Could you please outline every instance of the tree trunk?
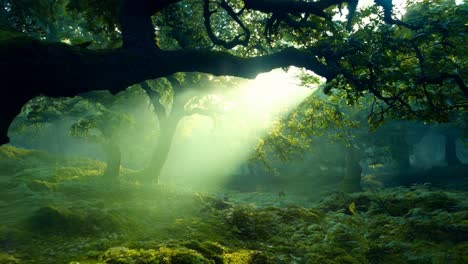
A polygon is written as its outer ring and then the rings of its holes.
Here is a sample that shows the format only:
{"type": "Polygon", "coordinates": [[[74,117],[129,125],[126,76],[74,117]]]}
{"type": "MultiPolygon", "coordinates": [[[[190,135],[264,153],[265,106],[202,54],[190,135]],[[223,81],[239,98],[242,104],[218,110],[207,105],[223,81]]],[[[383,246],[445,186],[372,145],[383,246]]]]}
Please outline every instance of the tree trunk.
{"type": "Polygon", "coordinates": [[[346,169],[345,170],[345,174],[341,184],[341,190],[348,193],[361,191],[360,180],[361,182],[361,175],[362,169],[359,163],[361,156],[358,149],[352,146],[346,147],[345,162],[346,169]]]}
{"type": "Polygon", "coordinates": [[[120,9],[120,21],[122,32],[122,39],[123,43],[122,47],[125,49],[133,50],[141,52],[147,52],[156,48],[155,32],[151,17],[153,11],[151,7],[151,1],[145,0],[121,0],[120,9]]]}
{"type": "Polygon", "coordinates": [[[104,173],[103,178],[111,183],[116,184],[118,184],[118,179],[120,171],[121,159],[121,153],[119,145],[115,142],[113,141],[109,141],[111,142],[104,143],[102,146],[104,150],[105,156],[106,154],[107,165],[104,173]]]}
{"type": "Polygon", "coordinates": [[[172,115],[166,120],[162,122],[160,120],[160,134],[159,139],[156,145],[151,158],[150,163],[142,172],[142,181],[147,182],[153,182],[158,183],[162,170],[167,159],[178,124],[181,119],[183,115],[176,114],[178,115],[172,115]]]}
{"type": "Polygon", "coordinates": [[[456,142],[457,138],[454,134],[449,134],[445,136],[445,158],[448,166],[451,166],[460,165],[461,163],[457,156],[456,151],[456,142]]]}
{"type": "MultiPolygon", "coordinates": [[[[153,106],[155,114],[157,115],[159,122],[160,135],[152,155],[149,165],[140,173],[140,177],[143,182],[149,183],[153,182],[158,183],[162,170],[167,159],[178,124],[185,114],[185,110],[184,108],[188,98],[175,95],[173,101],[173,106],[169,116],[166,112],[163,105],[159,101],[160,96],[145,83],[143,83],[142,87],[150,98],[150,101],[153,106]]],[[[175,86],[173,85],[173,89],[178,89],[181,87],[175,86]]]]}

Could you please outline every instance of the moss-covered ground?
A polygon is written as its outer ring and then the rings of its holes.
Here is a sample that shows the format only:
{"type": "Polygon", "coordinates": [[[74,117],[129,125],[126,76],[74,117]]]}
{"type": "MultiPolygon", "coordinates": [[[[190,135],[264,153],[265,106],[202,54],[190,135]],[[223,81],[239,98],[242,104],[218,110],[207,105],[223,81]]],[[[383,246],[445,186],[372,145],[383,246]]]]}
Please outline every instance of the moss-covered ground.
{"type": "Polygon", "coordinates": [[[196,193],[169,186],[159,185],[154,186],[140,185],[131,180],[132,171],[124,170],[119,185],[100,180],[105,164],[84,159],[56,157],[41,152],[2,146],[0,152],[0,263],[60,263],[89,264],[210,263],[262,264],[267,263],[351,263],[468,263],[468,192],[432,188],[428,185],[387,189],[350,194],[332,192],[320,198],[296,197],[292,194],[279,197],[277,193],[240,193],[220,191],[220,195],[213,193],[196,193]]]}

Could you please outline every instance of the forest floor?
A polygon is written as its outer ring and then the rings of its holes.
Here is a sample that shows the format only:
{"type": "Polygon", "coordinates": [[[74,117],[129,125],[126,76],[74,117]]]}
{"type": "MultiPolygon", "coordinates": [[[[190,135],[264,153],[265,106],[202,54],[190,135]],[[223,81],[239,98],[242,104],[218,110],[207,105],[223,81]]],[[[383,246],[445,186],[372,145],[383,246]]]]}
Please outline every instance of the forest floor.
{"type": "Polygon", "coordinates": [[[434,188],[424,185],[409,188],[399,187],[349,194],[330,192],[319,199],[287,194],[283,197],[267,192],[243,193],[236,192],[198,193],[166,185],[146,186],[124,180],[129,171],[124,170],[120,185],[116,186],[100,180],[105,164],[87,159],[58,157],[41,152],[2,146],[0,150],[0,264],[25,263],[61,263],[86,264],[107,263],[118,264],[183,263],[248,264],[288,263],[346,264],[363,263],[456,263],[468,263],[468,191],[434,188]]]}

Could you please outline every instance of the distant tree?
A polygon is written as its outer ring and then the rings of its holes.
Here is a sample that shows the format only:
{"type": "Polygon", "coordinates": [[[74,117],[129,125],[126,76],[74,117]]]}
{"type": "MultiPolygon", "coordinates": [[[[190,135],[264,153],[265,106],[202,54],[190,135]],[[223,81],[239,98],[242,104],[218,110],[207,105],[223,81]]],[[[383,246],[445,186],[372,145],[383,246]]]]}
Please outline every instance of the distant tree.
{"type": "Polygon", "coordinates": [[[153,151],[152,157],[148,165],[140,174],[141,180],[148,182],[158,182],[161,173],[169,153],[178,125],[184,117],[196,114],[208,116],[212,118],[215,123],[218,116],[223,114],[222,106],[223,102],[214,100],[213,93],[220,91],[226,92],[230,89],[235,89],[238,84],[233,80],[228,80],[224,78],[215,78],[205,74],[188,73],[170,76],[166,78],[141,83],[140,85],[149,97],[155,113],[157,117],[159,126],[159,133],[156,139],[157,143],[153,151]]]}
{"type": "MultiPolygon", "coordinates": [[[[366,155],[366,151],[374,142],[375,137],[371,136],[370,128],[367,122],[366,108],[368,105],[368,100],[362,98],[351,106],[346,104],[340,91],[336,91],[335,95],[325,98],[317,93],[312,95],[308,98],[285,120],[287,128],[285,131],[291,137],[296,137],[308,142],[309,148],[301,151],[314,149],[314,141],[320,141],[325,140],[329,142],[328,144],[336,144],[340,145],[344,152],[344,157],[343,164],[334,164],[344,168],[344,173],[341,185],[341,189],[348,192],[352,192],[361,190],[360,183],[362,170],[360,162],[366,155]]],[[[321,155],[316,149],[315,155],[321,155]]],[[[272,138],[272,145],[276,141],[272,138]]]]}
{"type": "Polygon", "coordinates": [[[110,182],[117,183],[120,174],[121,160],[122,155],[120,145],[120,134],[123,129],[129,127],[132,123],[131,117],[127,114],[111,110],[98,103],[96,106],[97,111],[89,113],[71,126],[70,131],[70,135],[79,138],[84,139],[85,141],[101,145],[106,158],[107,164],[103,177],[110,182]]]}
{"type": "MultiPolygon", "coordinates": [[[[104,178],[114,183],[118,181],[122,157],[121,145],[123,140],[131,133],[132,145],[138,145],[142,140],[133,136],[136,117],[142,113],[135,114],[126,104],[131,103],[133,108],[143,102],[138,102],[145,93],[136,89],[129,89],[115,96],[105,91],[90,92],[71,98],[52,98],[43,96],[37,97],[26,104],[18,118],[14,121],[11,132],[15,133],[16,143],[23,143],[26,139],[21,135],[38,134],[48,127],[52,127],[52,134],[44,135],[42,139],[36,136],[36,141],[47,141],[47,138],[53,138],[56,148],[63,148],[66,142],[70,140],[69,136],[94,144],[101,145],[107,165],[104,174],[104,178]]],[[[64,155],[64,151],[55,151],[64,155]]],[[[147,127],[150,120],[145,120],[147,127]]],[[[50,151],[53,147],[46,147],[50,151]]],[[[126,152],[129,147],[125,147],[126,152]]]]}
{"type": "MultiPolygon", "coordinates": [[[[315,157],[317,169],[319,165],[344,168],[343,176],[340,189],[347,192],[353,192],[361,190],[360,183],[363,170],[362,165],[366,163],[370,164],[387,162],[391,160],[395,161],[398,166],[399,171],[406,173],[410,168],[409,158],[411,153],[411,146],[406,142],[405,137],[408,131],[414,127],[411,123],[392,120],[384,125],[372,123],[373,119],[371,111],[372,99],[361,97],[350,105],[342,91],[334,89],[329,96],[325,96],[319,91],[315,92],[299,105],[300,106],[284,118],[279,120],[272,133],[259,145],[261,151],[259,156],[264,160],[268,153],[282,161],[287,161],[308,153],[315,157]],[[330,147],[336,146],[343,151],[335,154],[330,158],[324,148],[330,147]]],[[[311,80],[307,77],[305,81],[310,85],[311,80]]]]}
{"type": "Polygon", "coordinates": [[[79,96],[71,98],[63,98],[57,99],[44,96],[39,96],[29,101],[23,108],[20,114],[14,121],[10,129],[10,133],[14,134],[16,144],[26,144],[30,146],[37,147],[37,143],[31,142],[31,139],[38,141],[38,138],[41,133],[50,133],[49,140],[43,140],[47,145],[42,148],[62,155],[64,151],[64,141],[70,126],[80,118],[85,113],[92,110],[90,105],[79,96]]]}

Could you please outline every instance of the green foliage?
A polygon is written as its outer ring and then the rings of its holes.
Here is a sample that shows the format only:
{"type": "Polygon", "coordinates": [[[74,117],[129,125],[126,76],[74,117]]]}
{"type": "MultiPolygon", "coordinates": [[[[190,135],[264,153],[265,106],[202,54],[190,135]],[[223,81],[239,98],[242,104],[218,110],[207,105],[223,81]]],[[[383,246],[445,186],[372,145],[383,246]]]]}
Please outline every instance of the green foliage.
{"type": "MultiPolygon", "coordinates": [[[[333,144],[338,144],[347,147],[352,147],[358,150],[363,150],[369,145],[375,144],[375,140],[378,136],[373,134],[369,131],[371,128],[367,118],[368,109],[370,104],[366,97],[362,97],[352,102],[347,100],[345,91],[333,90],[333,94],[326,96],[317,91],[312,94],[307,98],[295,109],[284,118],[277,120],[266,138],[257,145],[257,158],[263,161],[267,167],[276,160],[283,161],[289,161],[299,158],[307,152],[318,153],[320,150],[318,146],[321,141],[325,140],[333,144]]],[[[303,85],[314,85],[317,81],[316,76],[307,76],[303,78],[303,85]]]]}
{"type": "Polygon", "coordinates": [[[184,1],[175,4],[164,10],[160,16],[155,16],[153,19],[154,23],[157,27],[157,42],[160,47],[166,49],[175,49],[179,48],[190,49],[201,49],[210,47],[212,45],[206,33],[203,23],[193,23],[193,21],[201,21],[203,17],[202,1],[184,1]]]}
{"type": "MultiPolygon", "coordinates": [[[[457,3],[452,0],[417,1],[408,4],[407,11],[399,21],[389,17],[392,10],[379,8],[378,4],[388,7],[385,0],[362,10],[356,10],[357,1],[348,1],[347,6],[349,13],[346,22],[336,17],[343,6],[318,7],[315,12],[283,12],[263,6],[260,11],[248,8],[250,1],[207,1],[209,20],[205,17],[204,1],[185,0],[168,5],[152,16],[157,45],[164,50],[223,50],[244,57],[268,54],[285,48],[296,47],[314,54],[332,76],[327,84],[326,91],[333,89],[344,91],[347,102],[351,104],[364,96],[372,100],[370,122],[379,125],[386,118],[417,119],[434,122],[447,122],[453,119],[452,115],[466,108],[466,53],[466,28],[464,19],[467,13],[466,3],[457,3]],[[221,43],[238,42],[228,49],[221,43]]],[[[3,0],[1,11],[5,16],[3,23],[20,31],[30,33],[42,38],[74,44],[85,43],[92,39],[94,47],[115,47],[119,44],[121,35],[119,21],[119,0],[96,1],[56,0],[42,0],[38,1],[22,0],[13,1],[3,0]]]]}
{"type": "Polygon", "coordinates": [[[85,139],[88,141],[96,143],[102,143],[110,141],[115,141],[119,137],[119,133],[124,127],[128,127],[132,124],[132,120],[128,114],[115,112],[104,109],[99,112],[95,114],[86,117],[71,126],[70,131],[70,135],[76,137],[80,137],[85,139]],[[99,134],[94,133],[93,129],[98,130],[99,134]]]}
{"type": "Polygon", "coordinates": [[[0,22],[2,27],[8,27],[20,32],[25,32],[37,38],[57,42],[61,41],[73,45],[78,45],[87,42],[92,43],[90,47],[92,48],[115,47],[119,41],[119,34],[115,31],[118,15],[118,1],[81,1],[59,0],[40,0],[36,1],[26,0],[17,0],[13,1],[5,0],[0,3],[2,7],[1,12],[3,20],[0,22]]]}
{"type": "Polygon", "coordinates": [[[100,33],[115,30],[113,29],[119,25],[118,20],[117,22],[119,11],[119,0],[105,0],[101,1],[87,0],[68,0],[66,7],[68,11],[84,14],[86,16],[87,26],[91,29],[96,31],[100,33]]]}
{"type": "MultiPolygon", "coordinates": [[[[461,43],[466,42],[466,28],[462,18],[466,16],[466,4],[456,5],[454,1],[424,1],[416,2],[408,7],[408,11],[402,19],[416,29],[415,30],[378,23],[378,19],[374,19],[368,24],[363,23],[346,39],[347,43],[343,47],[349,55],[340,62],[352,77],[346,76],[341,83],[335,80],[335,88],[343,90],[352,98],[362,96],[362,92],[370,92],[375,98],[371,108],[371,117],[374,122],[382,120],[386,117],[392,117],[402,119],[415,119],[439,122],[449,122],[451,113],[456,113],[462,109],[466,99],[466,87],[457,84],[457,78],[466,79],[466,73],[464,69],[467,59],[461,43]]],[[[368,10],[368,17],[375,16],[375,11],[368,10]]]]}

